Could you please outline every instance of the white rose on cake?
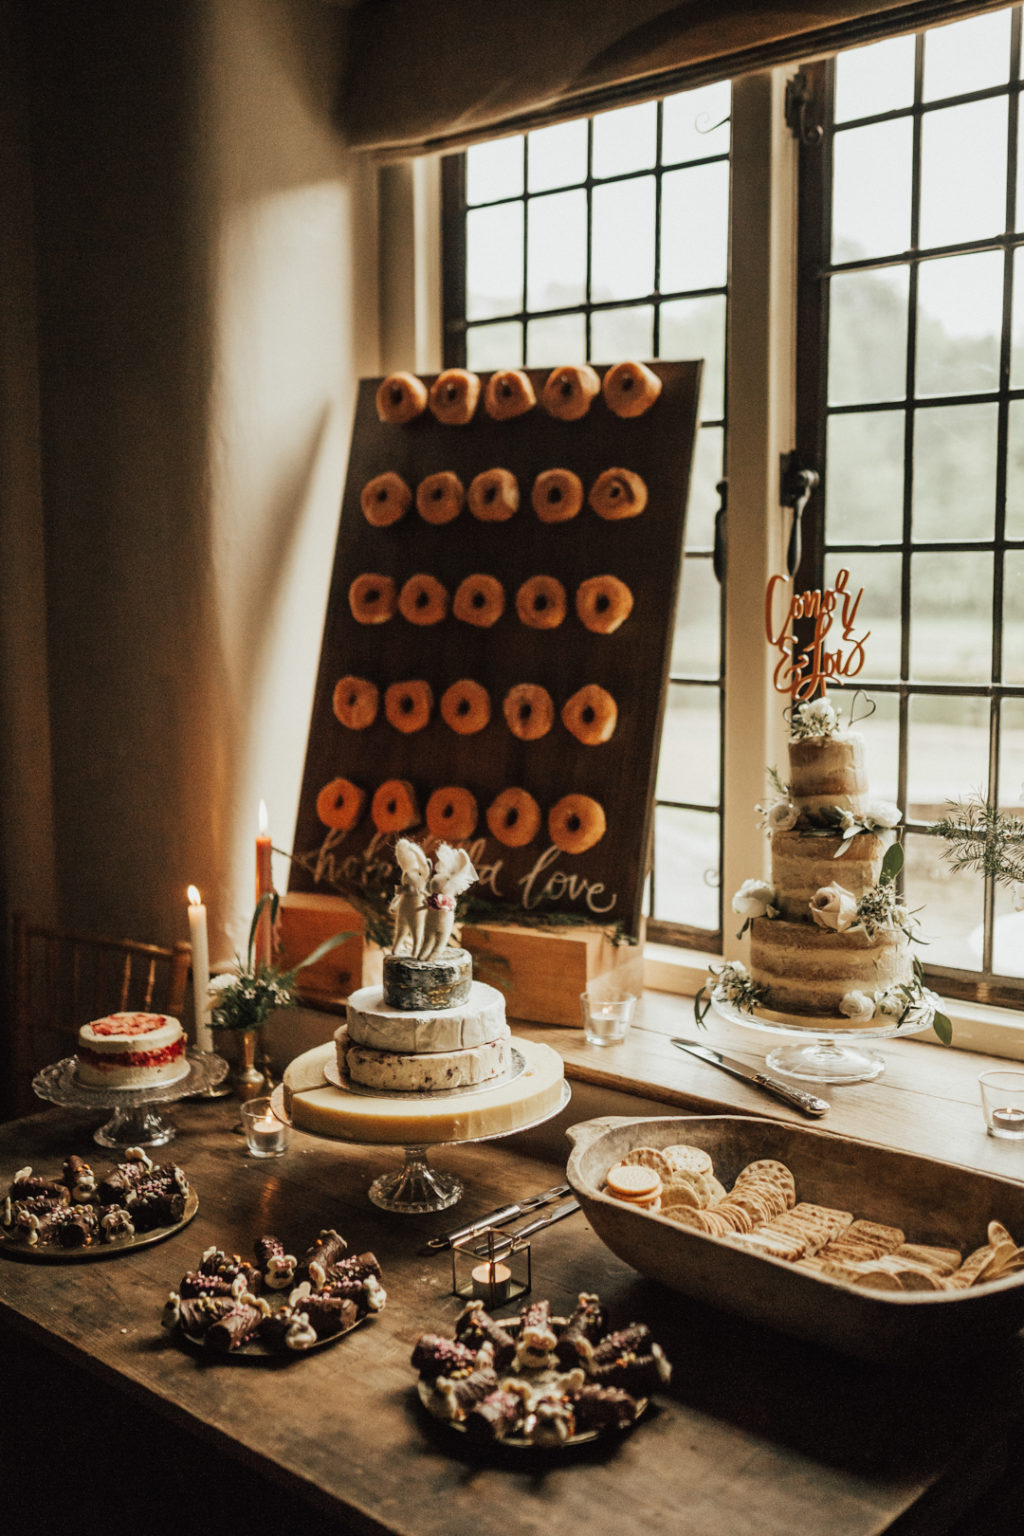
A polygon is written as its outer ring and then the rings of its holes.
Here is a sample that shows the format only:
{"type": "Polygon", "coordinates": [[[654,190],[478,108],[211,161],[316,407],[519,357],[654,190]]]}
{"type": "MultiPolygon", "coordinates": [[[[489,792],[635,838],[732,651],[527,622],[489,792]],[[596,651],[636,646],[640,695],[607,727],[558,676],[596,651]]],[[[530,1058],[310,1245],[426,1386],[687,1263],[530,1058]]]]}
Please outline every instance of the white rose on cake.
{"type": "Polygon", "coordinates": [[[776,889],[765,881],[754,879],[746,879],[732,898],[732,911],[740,916],[749,919],[773,914],[777,896],[776,889]]]}
{"type": "Polygon", "coordinates": [[[871,800],[866,805],[863,814],[863,821],[866,826],[873,830],[881,829],[890,830],[896,827],[902,819],[902,813],[900,809],[895,803],[884,800],[871,800]]]}
{"type": "Polygon", "coordinates": [[[811,733],[825,735],[832,733],[838,727],[838,715],[832,704],[824,697],[800,705],[798,712],[801,724],[811,733]]]}
{"type": "Polygon", "coordinates": [[[788,799],[778,799],[763,810],[764,817],[763,826],[770,832],[779,832],[791,830],[797,823],[800,813],[797,807],[788,799]]]}
{"type": "Polygon", "coordinates": [[[904,993],[897,987],[890,987],[875,994],[875,1010],[884,1017],[897,1020],[902,1017],[907,1007],[907,999],[904,993]]]}
{"type": "Polygon", "coordinates": [[[839,1006],[840,1013],[855,1022],[866,1022],[873,1018],[875,1013],[875,1003],[871,997],[860,991],[852,991],[845,994],[840,1001],[839,1006]]]}
{"type": "Polygon", "coordinates": [[[812,918],[820,927],[839,933],[844,932],[852,926],[857,919],[857,900],[853,893],[837,883],[833,882],[819,889],[809,904],[812,918]]]}

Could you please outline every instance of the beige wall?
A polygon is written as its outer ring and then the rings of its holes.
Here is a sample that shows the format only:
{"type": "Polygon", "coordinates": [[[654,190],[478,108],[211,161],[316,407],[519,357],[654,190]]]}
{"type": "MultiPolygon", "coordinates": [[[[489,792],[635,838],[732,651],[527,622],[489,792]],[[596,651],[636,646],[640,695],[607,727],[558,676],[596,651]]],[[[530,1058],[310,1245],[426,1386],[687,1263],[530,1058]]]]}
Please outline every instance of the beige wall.
{"type": "Polygon", "coordinates": [[[197,883],[210,910],[212,952],[227,955],[244,937],[251,908],[257,801],[266,799],[277,844],[291,843],[356,380],[377,370],[375,174],[346,153],[335,126],[344,16],[320,0],[177,0],[167,7],[130,0],[0,0],[9,47],[0,58],[0,87],[26,84],[30,154],[2,164],[4,202],[32,190],[38,304],[33,311],[25,235],[15,370],[3,369],[0,417],[32,448],[35,346],[39,354],[39,475],[28,451],[0,490],[0,527],[20,529],[19,545],[0,562],[0,602],[18,621],[0,628],[5,703],[19,701],[3,740],[5,827],[30,807],[34,832],[6,838],[1,851],[8,908],[22,898],[69,923],[165,941],[187,936],[185,886],[197,883]],[[53,897],[45,877],[49,790],[45,727],[52,743],[53,897]]]}

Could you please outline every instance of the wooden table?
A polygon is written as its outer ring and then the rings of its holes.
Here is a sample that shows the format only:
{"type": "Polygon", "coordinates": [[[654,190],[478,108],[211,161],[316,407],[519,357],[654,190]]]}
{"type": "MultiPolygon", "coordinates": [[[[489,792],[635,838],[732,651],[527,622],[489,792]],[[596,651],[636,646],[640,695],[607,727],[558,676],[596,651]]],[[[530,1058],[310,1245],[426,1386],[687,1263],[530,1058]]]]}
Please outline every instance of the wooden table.
{"type": "MultiPolygon", "coordinates": [[[[275,1161],[250,1160],[232,1128],[238,1105],[221,1102],[174,1106],[180,1138],[156,1157],[181,1161],[199,1192],[199,1213],[190,1226],[163,1243],[117,1258],[57,1265],[0,1260],[0,1363],[4,1488],[16,1491],[19,1533],[50,1532],[77,1515],[76,1529],[150,1533],[300,1529],[423,1536],[507,1536],[508,1532],[680,1533],[695,1536],[873,1536],[880,1532],[981,1532],[997,1527],[958,1514],[995,1487],[1000,1499],[1019,1495],[1004,1473],[1021,1462],[1024,1362],[1019,1341],[956,1372],[942,1366],[908,1377],[833,1357],[687,1302],[638,1276],[604,1250],[578,1214],[534,1238],[534,1294],[568,1310],[580,1289],[598,1289],[618,1322],[645,1319],[675,1365],[673,1382],[635,1432],[613,1444],[557,1455],[474,1452],[462,1438],[428,1420],[416,1399],[408,1355],[421,1331],[449,1329],[461,1304],[449,1294],[450,1260],[424,1251],[427,1236],[516,1196],[556,1183],[561,1169],[518,1141],[437,1150],[433,1160],[465,1178],[468,1192],[455,1210],[432,1217],[389,1217],[369,1204],[367,1184],[399,1155],[297,1135],[287,1156],[275,1161]],[[158,1326],[165,1295],[209,1244],[246,1253],[254,1236],[273,1231],[298,1250],[323,1226],[338,1227],[355,1251],[373,1249],[383,1265],[389,1298],[386,1310],[333,1347],[284,1363],[209,1360],[177,1346],[158,1326]]],[[[105,1167],[109,1155],[90,1142],[91,1122],[52,1110],[0,1128],[0,1189],[25,1164],[50,1171],[72,1150],[105,1167]]]]}

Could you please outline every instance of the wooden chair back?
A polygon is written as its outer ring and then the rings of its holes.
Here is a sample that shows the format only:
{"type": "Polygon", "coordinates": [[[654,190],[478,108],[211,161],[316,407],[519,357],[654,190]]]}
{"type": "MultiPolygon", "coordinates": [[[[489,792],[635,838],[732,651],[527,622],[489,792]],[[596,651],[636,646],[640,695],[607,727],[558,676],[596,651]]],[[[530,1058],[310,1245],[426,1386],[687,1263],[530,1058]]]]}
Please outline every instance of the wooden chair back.
{"type": "Polygon", "coordinates": [[[181,942],[169,947],[50,927],[30,921],[24,913],[13,915],[14,959],[14,1026],[11,1055],[13,1109],[17,1116],[42,1107],[30,1088],[33,1075],[42,1067],[75,1052],[78,1028],[89,1020],[117,1011],[161,1012],[181,1018],[186,996],[191,960],[191,945],[181,942]]]}

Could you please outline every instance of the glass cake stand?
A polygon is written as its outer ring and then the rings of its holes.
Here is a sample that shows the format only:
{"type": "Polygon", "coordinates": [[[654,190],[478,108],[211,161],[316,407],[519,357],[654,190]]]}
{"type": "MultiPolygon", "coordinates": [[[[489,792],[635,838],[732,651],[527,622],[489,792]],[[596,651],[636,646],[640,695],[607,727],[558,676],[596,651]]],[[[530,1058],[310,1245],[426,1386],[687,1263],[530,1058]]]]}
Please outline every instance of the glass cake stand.
{"type": "Polygon", "coordinates": [[[930,1026],[940,1006],[940,998],[924,988],[921,1002],[910,1008],[902,1021],[877,1019],[866,1025],[845,1029],[839,1024],[817,1027],[811,1021],[800,1025],[792,1015],[789,1022],[784,1015],[756,1016],[728,1000],[716,986],[711,993],[712,1008],[722,1018],[760,1032],[784,1035],[789,1042],[799,1038],[800,1044],[784,1044],[768,1052],[765,1064],[774,1072],[806,1082],[844,1084],[875,1080],[885,1071],[886,1060],[879,1052],[859,1047],[859,1041],[900,1038],[922,1032],[930,1026]]]}
{"type": "Polygon", "coordinates": [[[226,1075],[230,1064],[217,1054],[188,1048],[185,1055],[190,1071],[178,1081],[136,1089],[93,1088],[79,1083],[77,1075],[77,1058],[69,1057],[42,1069],[33,1080],[33,1091],[42,1099],[68,1109],[102,1110],[113,1109],[115,1113],[94,1134],[93,1138],[99,1145],[110,1148],[163,1145],[177,1135],[176,1127],[162,1120],[155,1106],[166,1104],[218,1085],[226,1075]]]}
{"type": "MultiPolygon", "coordinates": [[[[404,1162],[398,1170],[378,1176],[369,1186],[368,1195],[372,1203],[384,1210],[407,1215],[429,1214],[442,1211],[457,1203],[464,1191],[464,1184],[456,1175],[442,1172],[431,1166],[428,1160],[428,1152],[432,1146],[478,1143],[495,1140],[539,1126],[560,1113],[571,1101],[570,1085],[563,1079],[559,1103],[552,1109],[530,1121],[494,1135],[470,1137],[461,1142],[453,1142],[450,1138],[434,1141],[426,1140],[402,1147],[404,1162]]],[[[271,1096],[272,1107],[279,1118],[286,1119],[283,1086],[279,1085],[271,1096]]],[[[479,1093],[479,1087],[468,1089],[454,1089],[445,1094],[431,1094],[432,1098],[455,1097],[468,1092],[479,1093]]],[[[507,1082],[507,1076],[494,1083],[495,1088],[507,1082]]],[[[411,1100],[424,1096],[411,1093],[406,1096],[411,1100]]],[[[365,1090],[371,1096],[374,1090],[365,1090]]]]}

